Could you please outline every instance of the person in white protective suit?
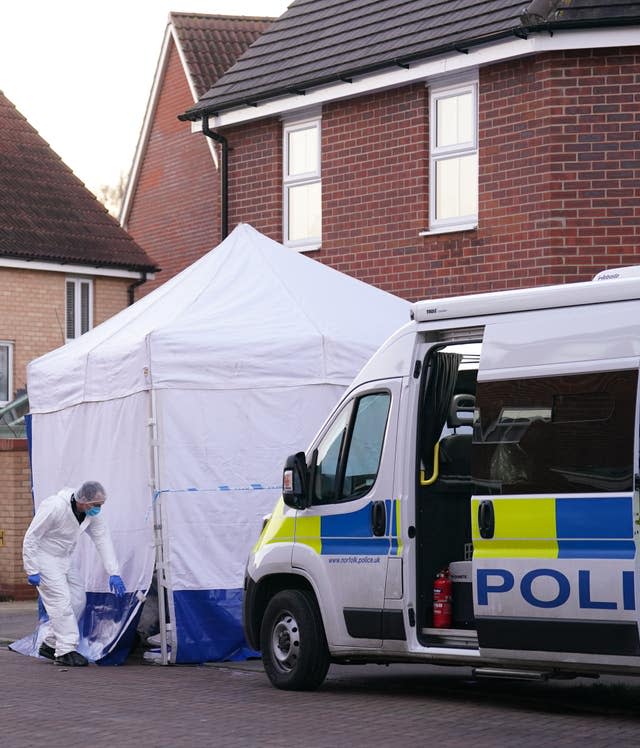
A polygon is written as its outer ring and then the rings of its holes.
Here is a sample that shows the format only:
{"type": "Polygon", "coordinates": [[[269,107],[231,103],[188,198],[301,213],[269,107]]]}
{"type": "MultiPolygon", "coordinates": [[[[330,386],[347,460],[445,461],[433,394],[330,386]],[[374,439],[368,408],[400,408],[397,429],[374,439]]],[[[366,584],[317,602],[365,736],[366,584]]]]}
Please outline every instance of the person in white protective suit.
{"type": "Polygon", "coordinates": [[[87,532],[93,541],[109,576],[110,590],[120,598],[127,592],[119,574],[119,569],[108,527],[104,518],[99,515],[107,494],[101,484],[95,481],[88,481],[76,491],[67,487],[42,501],[25,535],[23,543],[23,564],[30,584],[37,586],[49,618],[38,654],[61,665],[82,666],[89,664],[87,659],[77,651],[79,640],[78,622],[86,603],[86,592],[78,571],[72,564],[72,555],[81,533],[87,532]]]}

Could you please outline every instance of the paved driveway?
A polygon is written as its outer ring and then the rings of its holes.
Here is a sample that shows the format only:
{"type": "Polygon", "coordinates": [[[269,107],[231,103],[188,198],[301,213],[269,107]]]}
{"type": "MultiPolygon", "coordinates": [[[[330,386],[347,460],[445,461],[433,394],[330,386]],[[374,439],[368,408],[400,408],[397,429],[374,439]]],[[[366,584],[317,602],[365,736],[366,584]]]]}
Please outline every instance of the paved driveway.
{"type": "Polygon", "coordinates": [[[564,746],[613,746],[635,748],[640,741],[640,687],[625,688],[585,685],[476,682],[462,672],[424,667],[333,667],[323,688],[315,693],[288,693],[272,689],[257,661],[233,666],[162,666],[136,663],[118,667],[61,668],[47,661],[26,657],[2,648],[0,652],[0,743],[8,748],[44,746],[69,748],[143,746],[172,747],[177,746],[295,746],[314,747],[419,745],[474,748],[564,746]]]}
{"type": "MultiPolygon", "coordinates": [[[[175,666],[163,667],[133,659],[121,667],[60,668],[45,660],[21,656],[3,647],[0,651],[0,746],[11,748],[42,746],[65,748],[212,746],[300,746],[316,748],[395,746],[405,745],[476,748],[512,747],[517,748],[561,748],[565,746],[635,748],[640,744],[640,681],[617,679],[595,684],[588,680],[542,683],[473,680],[469,670],[423,666],[333,666],[323,687],[315,693],[288,693],[271,688],[258,660],[234,665],[175,666]]],[[[0,638],[6,632],[22,635],[29,632],[36,608],[20,609],[0,604],[0,638]]]]}

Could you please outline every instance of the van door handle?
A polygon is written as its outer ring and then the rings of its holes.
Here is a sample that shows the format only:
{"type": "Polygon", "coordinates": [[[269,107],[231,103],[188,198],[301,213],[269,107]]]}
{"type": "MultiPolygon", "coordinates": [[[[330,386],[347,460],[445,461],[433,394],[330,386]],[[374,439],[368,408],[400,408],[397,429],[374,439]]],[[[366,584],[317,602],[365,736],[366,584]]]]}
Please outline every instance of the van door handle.
{"type": "Polygon", "coordinates": [[[385,535],[386,525],[386,510],[384,501],[376,501],[372,503],[371,518],[373,535],[379,537],[385,535]]]}
{"type": "Polygon", "coordinates": [[[480,502],[478,510],[478,521],[480,536],[484,539],[488,539],[493,538],[495,529],[495,519],[493,503],[491,500],[484,500],[480,502]]]}

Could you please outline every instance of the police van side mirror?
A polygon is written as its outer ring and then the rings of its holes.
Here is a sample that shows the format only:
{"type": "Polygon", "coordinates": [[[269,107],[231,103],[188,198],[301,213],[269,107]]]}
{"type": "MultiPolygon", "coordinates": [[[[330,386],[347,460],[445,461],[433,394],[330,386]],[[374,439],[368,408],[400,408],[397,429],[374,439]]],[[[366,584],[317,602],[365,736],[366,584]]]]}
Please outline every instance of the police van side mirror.
{"type": "Polygon", "coordinates": [[[308,498],[309,492],[308,469],[306,463],[305,452],[299,452],[287,458],[283,472],[283,481],[282,494],[284,503],[288,506],[295,509],[305,509],[309,504],[308,498]]]}

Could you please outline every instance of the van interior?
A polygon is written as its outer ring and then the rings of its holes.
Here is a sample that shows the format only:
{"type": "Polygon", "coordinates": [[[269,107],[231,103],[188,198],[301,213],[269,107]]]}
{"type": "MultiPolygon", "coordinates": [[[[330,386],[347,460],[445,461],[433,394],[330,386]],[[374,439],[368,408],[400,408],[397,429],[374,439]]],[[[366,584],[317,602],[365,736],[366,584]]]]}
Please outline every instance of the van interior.
{"type": "Polygon", "coordinates": [[[471,561],[473,551],[471,525],[471,498],[473,491],[471,476],[471,449],[477,378],[481,342],[470,342],[431,347],[423,362],[418,419],[418,440],[416,480],[417,594],[417,618],[420,641],[426,646],[477,647],[473,615],[471,561]],[[443,570],[448,570],[453,589],[451,626],[434,627],[433,592],[436,577],[443,570]]]}

